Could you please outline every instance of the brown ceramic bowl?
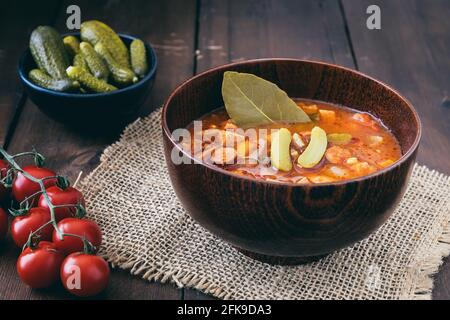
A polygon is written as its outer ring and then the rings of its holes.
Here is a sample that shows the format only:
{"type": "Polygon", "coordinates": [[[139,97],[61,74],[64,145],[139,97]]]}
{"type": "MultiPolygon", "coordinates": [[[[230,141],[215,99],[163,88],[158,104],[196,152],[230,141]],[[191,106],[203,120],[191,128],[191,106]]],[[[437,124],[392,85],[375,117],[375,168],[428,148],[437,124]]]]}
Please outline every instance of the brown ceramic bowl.
{"type": "Polygon", "coordinates": [[[358,72],[331,64],[289,59],[263,59],[236,63],[218,67],[195,76],[178,87],[169,97],[163,108],[162,121],[165,153],[171,179],[178,197],[189,214],[201,225],[215,235],[228,242],[247,255],[266,262],[288,264],[305,262],[350,245],[364,238],[379,227],[389,218],[405,191],[418,148],[421,135],[421,124],[418,116],[412,105],[395,91],[386,85],[358,72]],[[275,83],[292,97],[318,100],[346,106],[372,114],[382,120],[392,131],[399,141],[403,154],[400,160],[390,167],[365,177],[342,182],[307,185],[283,184],[256,180],[239,176],[212,165],[202,164],[190,164],[174,165],[170,156],[173,148],[179,148],[171,137],[173,130],[186,127],[190,123],[224,104],[221,95],[221,84],[224,71],[229,70],[252,73],[275,83]]]}

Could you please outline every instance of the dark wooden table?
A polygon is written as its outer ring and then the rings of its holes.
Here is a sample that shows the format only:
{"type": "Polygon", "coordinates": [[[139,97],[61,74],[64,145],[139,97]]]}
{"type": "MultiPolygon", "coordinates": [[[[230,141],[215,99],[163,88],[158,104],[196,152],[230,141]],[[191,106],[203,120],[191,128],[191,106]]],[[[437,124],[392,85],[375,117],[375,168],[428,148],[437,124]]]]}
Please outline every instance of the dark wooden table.
{"type": "MultiPolygon", "coordinates": [[[[27,46],[30,33],[37,25],[54,25],[61,33],[66,31],[66,6],[75,3],[81,7],[82,20],[97,19],[104,21],[118,31],[135,35],[149,42],[156,48],[159,61],[158,75],[153,91],[146,104],[147,112],[162,103],[172,89],[182,81],[205,69],[232,61],[264,57],[290,57],[326,61],[357,69],[390,84],[411,100],[418,110],[425,126],[418,162],[450,175],[450,18],[450,2],[446,0],[361,0],[296,0],[292,1],[266,0],[244,1],[202,0],[64,1],[44,1],[2,1],[0,6],[0,141],[9,152],[29,151],[33,146],[47,156],[49,166],[73,179],[81,170],[86,173],[95,167],[105,146],[117,139],[118,134],[109,132],[94,137],[70,130],[43,115],[23,93],[18,80],[16,68],[19,56],[27,46]],[[376,2],[381,8],[382,30],[368,30],[366,26],[366,7],[376,2]]],[[[209,297],[190,289],[178,289],[174,286],[147,282],[116,269],[112,274],[109,288],[99,297],[107,299],[203,299],[209,297]]],[[[72,298],[59,287],[39,291],[31,290],[21,283],[15,271],[15,261],[19,253],[9,242],[0,246],[0,299],[60,299],[72,298]]],[[[450,299],[450,259],[446,259],[435,279],[434,299],[450,299]]]]}

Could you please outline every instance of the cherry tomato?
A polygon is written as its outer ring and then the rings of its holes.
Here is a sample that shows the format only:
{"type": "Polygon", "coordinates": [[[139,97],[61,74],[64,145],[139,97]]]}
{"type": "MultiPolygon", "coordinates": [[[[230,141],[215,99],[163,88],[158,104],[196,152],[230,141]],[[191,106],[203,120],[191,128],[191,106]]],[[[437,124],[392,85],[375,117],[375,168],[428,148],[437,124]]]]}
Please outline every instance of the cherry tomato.
{"type": "Polygon", "coordinates": [[[1,241],[5,238],[8,231],[8,216],[5,211],[1,208],[0,209],[0,241],[1,241]]]}
{"type": "MultiPolygon", "coordinates": [[[[74,204],[72,205],[81,204],[84,208],[85,202],[82,193],[78,190],[72,187],[68,187],[63,189],[57,186],[53,186],[46,189],[46,191],[52,204],[55,205],[63,205],[74,204]]],[[[74,216],[76,212],[76,208],[68,207],[66,208],[56,208],[55,213],[56,221],[58,222],[66,218],[74,216]]],[[[48,208],[48,203],[43,194],[42,196],[41,194],[38,205],[40,207],[48,208]]]]}
{"type": "MultiPolygon", "coordinates": [[[[39,191],[40,189],[39,184],[33,182],[26,178],[23,174],[19,172],[13,182],[12,189],[12,193],[17,202],[20,202],[39,191]]],[[[38,179],[54,176],[57,174],[51,170],[44,168],[42,168],[32,165],[23,168],[23,170],[32,176],[38,179]]],[[[56,178],[54,179],[48,179],[44,181],[44,186],[47,188],[56,184],[56,178]]],[[[30,200],[30,204],[32,201],[34,198],[30,200]]]]}
{"type": "MultiPolygon", "coordinates": [[[[19,216],[14,219],[11,225],[11,235],[13,239],[17,246],[23,247],[27,241],[29,237],[30,233],[35,231],[46,223],[50,221],[51,217],[49,211],[44,208],[31,208],[27,214],[23,216],[19,216]]],[[[39,232],[40,240],[52,240],[53,225],[48,225],[39,232]]]]}
{"type": "MultiPolygon", "coordinates": [[[[72,234],[84,237],[94,246],[98,249],[100,247],[102,240],[102,236],[101,231],[96,223],[88,219],[66,218],[58,223],[59,230],[63,233],[72,234]]],[[[83,241],[80,238],[71,236],[65,236],[61,241],[55,229],[53,235],[53,241],[57,247],[59,249],[67,254],[83,251],[84,247],[83,241]]]]}
{"type": "Polygon", "coordinates": [[[64,255],[59,251],[58,251],[53,243],[45,241],[41,241],[36,248],[26,248],[19,257],[17,263],[17,270],[21,280],[32,288],[45,288],[50,286],[58,280],[60,271],[61,265],[64,260],[64,255]]]}
{"type": "Polygon", "coordinates": [[[61,266],[60,275],[63,286],[70,292],[75,295],[82,297],[84,297],[96,295],[105,289],[109,280],[110,271],[107,262],[102,258],[98,256],[78,252],[70,255],[64,260],[61,266]]]}
{"type": "MultiPolygon", "coordinates": [[[[7,162],[1,159],[0,160],[0,179],[6,178],[5,177],[6,175],[9,167],[7,162]]],[[[0,201],[3,201],[6,197],[9,192],[8,191],[1,182],[0,184],[0,201]]]]}
{"type": "Polygon", "coordinates": [[[5,177],[9,167],[8,162],[4,161],[6,160],[0,159],[0,175],[3,179],[5,177]]]}

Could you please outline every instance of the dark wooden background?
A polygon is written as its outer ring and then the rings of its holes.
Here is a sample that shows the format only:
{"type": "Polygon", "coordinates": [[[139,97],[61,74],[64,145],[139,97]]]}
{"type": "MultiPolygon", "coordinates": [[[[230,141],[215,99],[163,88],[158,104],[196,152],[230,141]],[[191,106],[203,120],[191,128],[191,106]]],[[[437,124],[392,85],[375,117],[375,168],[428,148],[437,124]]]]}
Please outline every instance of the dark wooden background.
{"type": "MultiPolygon", "coordinates": [[[[158,75],[153,91],[146,104],[147,111],[161,104],[175,86],[200,71],[232,61],[264,57],[293,57],[331,62],[360,70],[391,85],[412,101],[418,110],[424,125],[423,137],[418,162],[450,175],[450,0],[359,0],[307,0],[285,1],[276,0],[232,1],[219,0],[213,1],[203,0],[63,1],[44,1],[1,1],[0,6],[0,142],[10,153],[29,150],[34,146],[48,157],[48,166],[74,179],[80,170],[87,173],[94,168],[104,147],[117,139],[118,133],[110,132],[94,137],[72,131],[44,116],[23,93],[18,80],[16,68],[19,56],[27,46],[30,33],[37,25],[54,25],[61,32],[67,31],[65,26],[67,6],[74,3],[80,5],[83,20],[98,19],[110,24],[116,31],[133,34],[151,43],[156,49],[159,61],[158,75]],[[370,31],[366,27],[366,8],[375,2],[381,7],[382,29],[370,31]]],[[[147,282],[122,271],[114,270],[109,287],[100,297],[107,299],[203,299],[209,297],[190,289],[178,289],[174,286],[147,282]]],[[[21,283],[15,271],[15,261],[19,253],[11,243],[0,245],[0,299],[57,299],[72,298],[59,287],[39,291],[31,290],[21,283]]],[[[446,259],[435,279],[434,299],[450,299],[450,259],[446,259]]]]}

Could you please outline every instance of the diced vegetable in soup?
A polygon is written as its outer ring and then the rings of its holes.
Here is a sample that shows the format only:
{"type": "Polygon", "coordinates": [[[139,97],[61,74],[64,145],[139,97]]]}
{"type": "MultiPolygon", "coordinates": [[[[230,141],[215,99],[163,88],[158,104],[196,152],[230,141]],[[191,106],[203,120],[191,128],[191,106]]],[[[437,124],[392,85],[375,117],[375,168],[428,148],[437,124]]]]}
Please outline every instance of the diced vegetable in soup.
{"type": "MultiPolygon", "coordinates": [[[[313,101],[288,98],[282,90],[265,80],[251,75],[252,86],[256,87],[260,85],[266,91],[273,91],[270,104],[285,104],[278,115],[275,110],[267,110],[267,106],[261,107],[266,101],[246,96],[243,89],[235,92],[228,87],[223,91],[226,108],[216,110],[202,118],[202,133],[194,132],[194,124],[188,127],[192,138],[191,143],[184,143],[183,147],[197,158],[234,173],[262,180],[303,184],[326,183],[352,179],[368,175],[385,168],[396,162],[402,155],[400,145],[392,133],[384,126],[380,120],[367,113],[363,113],[349,108],[313,101]],[[297,121],[290,122],[288,117],[293,113],[297,121]],[[230,118],[230,103],[232,103],[232,113],[235,118],[230,118]],[[278,94],[281,100],[272,101],[278,94]],[[253,118],[252,112],[261,112],[253,118]],[[257,110],[248,112],[249,108],[257,110]]],[[[242,74],[235,73],[228,75],[232,82],[233,76],[242,74]]],[[[240,82],[234,81],[233,85],[238,86],[240,82]]]]}

